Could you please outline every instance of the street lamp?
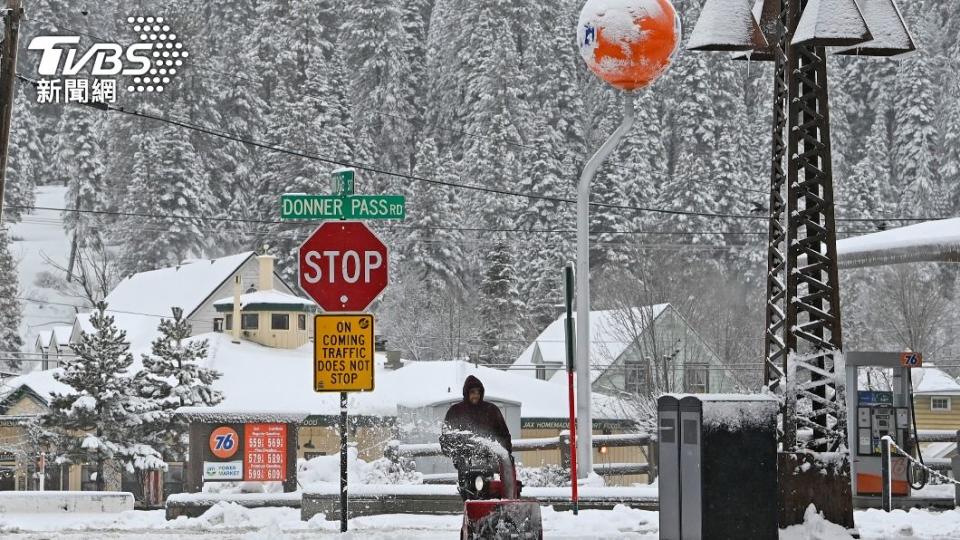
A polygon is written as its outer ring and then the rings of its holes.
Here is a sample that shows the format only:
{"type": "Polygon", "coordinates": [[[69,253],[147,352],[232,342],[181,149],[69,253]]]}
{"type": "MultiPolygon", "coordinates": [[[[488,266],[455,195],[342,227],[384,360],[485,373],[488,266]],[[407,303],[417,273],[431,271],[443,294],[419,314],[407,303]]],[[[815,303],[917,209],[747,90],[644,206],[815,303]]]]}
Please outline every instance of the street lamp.
{"type": "Polygon", "coordinates": [[[620,125],[583,167],[578,184],[577,207],[576,324],[577,424],[577,451],[583,466],[578,468],[578,477],[585,478],[592,469],[592,430],[589,315],[590,311],[589,278],[589,204],[590,184],[600,166],[631,128],[634,120],[633,92],[650,85],[667,70],[680,44],[680,21],[669,0],[587,0],[581,12],[577,29],[577,38],[581,54],[589,69],[608,84],[624,92],[623,100],[624,116],[620,125]]]}

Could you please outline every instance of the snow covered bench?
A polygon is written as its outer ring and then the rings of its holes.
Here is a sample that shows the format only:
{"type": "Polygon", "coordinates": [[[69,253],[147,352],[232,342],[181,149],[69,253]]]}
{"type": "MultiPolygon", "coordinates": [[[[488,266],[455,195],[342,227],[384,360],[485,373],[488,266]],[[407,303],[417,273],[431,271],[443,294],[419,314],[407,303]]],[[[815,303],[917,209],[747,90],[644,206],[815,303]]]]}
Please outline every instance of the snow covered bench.
{"type": "Polygon", "coordinates": [[[131,493],[123,492],[75,491],[9,491],[0,493],[0,514],[18,513],[117,513],[134,509],[134,498],[131,493]]]}

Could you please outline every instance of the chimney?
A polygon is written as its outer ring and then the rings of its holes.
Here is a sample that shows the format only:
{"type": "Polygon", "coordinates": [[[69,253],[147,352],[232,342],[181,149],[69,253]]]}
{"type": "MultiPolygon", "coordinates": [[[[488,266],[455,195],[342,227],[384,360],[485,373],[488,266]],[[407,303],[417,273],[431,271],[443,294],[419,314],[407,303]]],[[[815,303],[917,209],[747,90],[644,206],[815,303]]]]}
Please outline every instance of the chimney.
{"type": "Polygon", "coordinates": [[[235,278],[233,297],[232,324],[232,335],[234,343],[240,343],[241,313],[241,305],[242,277],[238,274],[235,278]]]}
{"type": "Polygon", "coordinates": [[[259,269],[258,290],[263,291],[267,291],[275,289],[273,280],[274,274],[274,262],[276,257],[269,255],[261,255],[257,257],[259,264],[259,269]]]}

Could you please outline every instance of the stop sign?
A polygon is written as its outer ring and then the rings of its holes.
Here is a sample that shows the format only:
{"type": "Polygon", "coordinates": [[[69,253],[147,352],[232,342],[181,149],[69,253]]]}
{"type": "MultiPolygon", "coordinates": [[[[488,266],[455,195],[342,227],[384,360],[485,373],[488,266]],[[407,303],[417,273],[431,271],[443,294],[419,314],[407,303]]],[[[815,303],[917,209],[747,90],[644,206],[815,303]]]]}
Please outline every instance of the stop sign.
{"type": "Polygon", "coordinates": [[[388,250],[382,241],[362,222],[350,221],[333,221],[322,224],[299,248],[299,287],[320,305],[326,312],[362,312],[388,285],[388,250]]]}

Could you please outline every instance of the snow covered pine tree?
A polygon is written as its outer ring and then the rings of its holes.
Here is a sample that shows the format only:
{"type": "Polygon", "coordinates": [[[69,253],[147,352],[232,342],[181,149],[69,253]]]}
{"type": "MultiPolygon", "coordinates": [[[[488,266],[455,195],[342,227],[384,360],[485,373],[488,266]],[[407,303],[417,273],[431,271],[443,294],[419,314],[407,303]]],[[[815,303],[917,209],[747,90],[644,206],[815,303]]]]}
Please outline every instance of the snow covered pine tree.
{"type": "Polygon", "coordinates": [[[160,335],[152,342],[151,353],[143,355],[143,368],[134,379],[137,394],[151,406],[141,414],[141,441],[155,449],[168,460],[180,460],[186,457],[188,442],[187,421],[173,417],[176,409],[182,406],[212,406],[223,400],[222,394],[212,388],[212,383],[221,376],[214,370],[202,367],[200,363],[206,358],[209,344],[207,340],[186,341],[191,335],[191,326],[183,316],[182,308],[173,308],[173,319],[163,319],[158,328],[160,335]]]}
{"type": "MultiPolygon", "coordinates": [[[[133,364],[133,356],[129,353],[125,333],[114,326],[114,318],[106,313],[107,305],[100,302],[88,317],[93,333],[82,332],[79,342],[72,345],[75,355],[64,360],[63,371],[53,376],[76,391],[65,394],[53,393],[49,412],[43,418],[44,427],[60,433],[64,442],[57,458],[58,462],[94,465],[96,470],[94,480],[98,491],[103,491],[108,483],[104,473],[109,468],[113,476],[118,470],[116,465],[122,465],[129,473],[138,470],[165,469],[166,465],[157,451],[137,440],[140,415],[147,404],[132,392],[133,385],[124,372],[133,364]]],[[[111,477],[111,481],[119,488],[119,478],[111,477]]]]}

